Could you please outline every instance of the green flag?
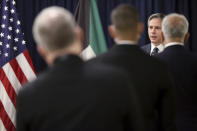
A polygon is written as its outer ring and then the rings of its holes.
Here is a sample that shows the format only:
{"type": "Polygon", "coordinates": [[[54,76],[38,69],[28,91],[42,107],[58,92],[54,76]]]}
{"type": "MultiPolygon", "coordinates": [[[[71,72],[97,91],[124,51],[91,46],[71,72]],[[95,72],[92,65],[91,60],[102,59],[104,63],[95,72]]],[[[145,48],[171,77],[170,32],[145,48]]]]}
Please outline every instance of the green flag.
{"type": "Polygon", "coordinates": [[[106,51],[107,51],[107,49],[105,37],[103,31],[102,25],[101,23],[96,0],[79,0],[79,3],[76,11],[76,15],[75,16],[78,24],[80,25],[84,32],[84,49],[81,55],[83,59],[84,58],[86,60],[93,57],[98,55],[106,51]]]}

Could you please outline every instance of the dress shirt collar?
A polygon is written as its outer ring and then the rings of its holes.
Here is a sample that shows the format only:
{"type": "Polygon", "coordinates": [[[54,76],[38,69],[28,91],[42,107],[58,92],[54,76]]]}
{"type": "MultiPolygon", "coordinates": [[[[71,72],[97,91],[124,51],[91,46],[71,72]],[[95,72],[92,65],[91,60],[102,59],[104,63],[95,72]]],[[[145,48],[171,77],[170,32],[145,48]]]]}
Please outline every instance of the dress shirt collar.
{"type": "Polygon", "coordinates": [[[151,52],[149,53],[152,53],[153,49],[156,47],[159,49],[158,52],[159,53],[163,51],[164,49],[164,47],[162,43],[157,46],[155,46],[152,42],[151,44],[151,52]]]}
{"type": "Polygon", "coordinates": [[[165,46],[165,48],[170,47],[168,46],[179,45],[184,46],[184,44],[183,43],[175,42],[170,42],[171,43],[167,43],[165,46]]]}

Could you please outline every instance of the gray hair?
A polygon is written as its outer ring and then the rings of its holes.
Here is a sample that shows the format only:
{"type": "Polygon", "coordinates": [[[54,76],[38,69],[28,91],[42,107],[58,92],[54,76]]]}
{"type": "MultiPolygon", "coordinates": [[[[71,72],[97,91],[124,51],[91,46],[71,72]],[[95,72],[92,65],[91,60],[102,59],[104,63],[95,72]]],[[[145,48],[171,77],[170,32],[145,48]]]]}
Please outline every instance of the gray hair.
{"type": "Polygon", "coordinates": [[[136,32],[138,23],[139,21],[139,14],[135,7],[134,7],[130,5],[124,4],[122,4],[120,5],[113,10],[111,16],[111,21],[112,23],[119,32],[126,32],[131,31],[136,32]]]}
{"type": "Polygon", "coordinates": [[[167,38],[184,38],[184,37],[188,31],[189,24],[185,16],[181,15],[182,14],[173,13],[168,15],[163,19],[162,26],[162,31],[166,39],[167,38]]]}
{"type": "Polygon", "coordinates": [[[33,25],[33,35],[36,42],[38,44],[45,48],[46,48],[50,51],[54,51],[68,46],[75,40],[75,31],[76,25],[73,17],[71,13],[62,7],[52,6],[41,11],[36,18],[33,25]]]}
{"type": "Polygon", "coordinates": [[[159,19],[164,20],[162,19],[166,16],[164,14],[160,13],[154,13],[156,14],[152,14],[148,19],[148,26],[149,24],[149,23],[151,20],[156,18],[159,19]]]}

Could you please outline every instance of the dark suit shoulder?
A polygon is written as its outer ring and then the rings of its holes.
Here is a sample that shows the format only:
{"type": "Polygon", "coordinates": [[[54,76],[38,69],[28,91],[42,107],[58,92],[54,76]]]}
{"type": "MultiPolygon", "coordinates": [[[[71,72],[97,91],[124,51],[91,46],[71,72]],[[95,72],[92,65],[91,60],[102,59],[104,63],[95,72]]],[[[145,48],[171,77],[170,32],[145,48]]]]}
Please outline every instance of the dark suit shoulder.
{"type": "Polygon", "coordinates": [[[166,66],[165,62],[164,61],[159,59],[159,58],[152,57],[149,55],[143,52],[138,46],[128,45],[119,45],[121,46],[117,46],[111,49],[107,52],[100,55],[95,58],[89,60],[88,63],[102,63],[107,64],[118,67],[122,67],[131,69],[144,70],[157,70],[158,68],[160,69],[166,66]]]}
{"type": "Polygon", "coordinates": [[[157,57],[165,61],[169,62],[172,61],[170,62],[180,61],[178,62],[185,61],[186,63],[188,62],[190,63],[192,61],[196,61],[197,59],[196,55],[193,53],[185,49],[183,46],[179,45],[175,45],[173,46],[167,47],[164,51],[157,55],[157,57]]]}
{"type": "Polygon", "coordinates": [[[151,43],[140,46],[140,48],[144,49],[149,47],[151,44],[149,44],[151,43]]]}
{"type": "MultiPolygon", "coordinates": [[[[108,80],[110,82],[114,80],[124,81],[124,83],[127,79],[128,81],[128,76],[126,72],[125,71],[118,68],[114,66],[96,61],[94,63],[94,59],[93,59],[85,64],[88,65],[84,68],[84,72],[86,72],[87,76],[88,77],[102,79],[108,80]]],[[[100,79],[99,81],[101,81],[100,79]]]]}
{"type": "Polygon", "coordinates": [[[39,90],[43,88],[49,80],[47,77],[48,77],[48,72],[44,72],[42,73],[34,80],[23,85],[23,86],[20,90],[17,96],[17,102],[31,102],[32,98],[32,96],[36,95],[39,91],[40,92],[39,90]]]}
{"type": "Polygon", "coordinates": [[[144,45],[140,47],[142,50],[149,54],[151,49],[151,44],[150,43],[145,45],[144,45]]]}

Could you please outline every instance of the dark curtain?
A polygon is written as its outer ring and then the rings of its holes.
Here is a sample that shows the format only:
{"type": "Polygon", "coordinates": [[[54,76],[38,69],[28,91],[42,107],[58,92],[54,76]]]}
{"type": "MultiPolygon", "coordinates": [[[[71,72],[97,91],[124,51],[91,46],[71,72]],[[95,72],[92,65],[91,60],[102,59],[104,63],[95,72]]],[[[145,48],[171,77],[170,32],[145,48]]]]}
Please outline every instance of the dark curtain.
{"type": "MultiPolygon", "coordinates": [[[[117,6],[118,4],[123,3],[127,3],[131,4],[137,8],[140,14],[140,18],[142,22],[144,22],[145,26],[145,30],[140,39],[139,45],[144,45],[149,43],[150,42],[148,38],[147,29],[147,20],[150,15],[158,12],[166,14],[170,13],[175,12],[183,14],[188,18],[190,26],[189,25],[190,38],[186,46],[189,50],[197,53],[197,37],[194,36],[197,34],[197,1],[195,0],[97,0],[99,10],[101,19],[103,25],[103,29],[105,34],[108,45],[107,44],[108,48],[110,48],[114,45],[113,41],[110,37],[108,31],[108,25],[110,25],[110,14],[113,8],[117,6]]],[[[36,50],[36,46],[33,40],[32,35],[32,24],[35,17],[39,11],[48,6],[55,5],[61,6],[64,7],[69,10],[74,14],[75,10],[77,6],[78,0],[16,0],[17,6],[17,11],[22,22],[23,30],[25,34],[25,37],[28,43],[28,48],[35,66],[37,72],[39,72],[46,68],[46,64],[44,62],[38,54],[36,50]]]]}

